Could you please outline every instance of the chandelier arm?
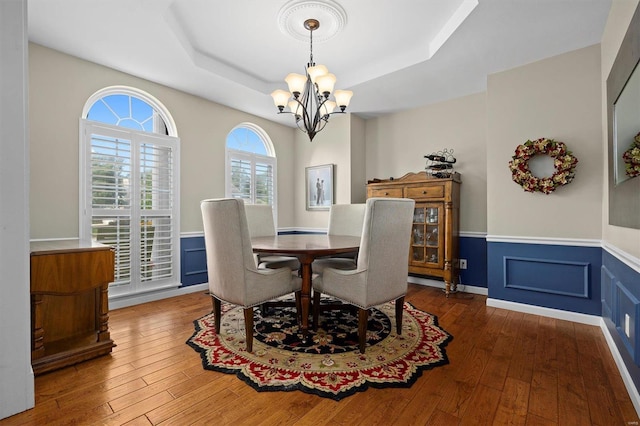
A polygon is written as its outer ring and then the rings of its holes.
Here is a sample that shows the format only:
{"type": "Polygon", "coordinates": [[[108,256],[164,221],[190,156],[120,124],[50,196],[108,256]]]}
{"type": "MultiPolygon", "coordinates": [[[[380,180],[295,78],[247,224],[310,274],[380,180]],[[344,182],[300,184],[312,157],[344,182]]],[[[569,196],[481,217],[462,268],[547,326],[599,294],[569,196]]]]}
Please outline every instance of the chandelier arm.
{"type": "Polygon", "coordinates": [[[303,112],[304,124],[306,132],[310,134],[315,131],[315,127],[311,117],[313,110],[314,105],[313,99],[314,93],[314,88],[310,78],[307,75],[307,82],[305,88],[305,93],[303,99],[303,112]]]}
{"type": "Polygon", "coordinates": [[[315,128],[315,133],[318,133],[323,130],[326,125],[328,122],[329,121],[324,119],[324,118],[320,118],[322,119],[319,119],[317,124],[315,128]]]}
{"type": "Polygon", "coordinates": [[[310,134],[304,126],[304,120],[296,119],[296,124],[299,130],[301,130],[303,133],[310,134]]]}
{"type": "Polygon", "coordinates": [[[296,98],[295,100],[299,105],[298,111],[302,114],[298,114],[292,111],[284,111],[294,115],[298,129],[309,135],[311,142],[316,132],[310,129],[310,122],[308,116],[308,112],[307,108],[303,102],[301,102],[300,98],[296,98]]]}
{"type": "Polygon", "coordinates": [[[318,133],[324,126],[324,125],[319,129],[318,128],[320,125],[323,119],[325,119],[325,125],[326,121],[325,116],[328,120],[328,114],[322,114],[322,107],[328,99],[324,97],[316,92],[316,99],[317,107],[315,110],[313,124],[314,129],[318,129],[317,131],[318,133]]]}

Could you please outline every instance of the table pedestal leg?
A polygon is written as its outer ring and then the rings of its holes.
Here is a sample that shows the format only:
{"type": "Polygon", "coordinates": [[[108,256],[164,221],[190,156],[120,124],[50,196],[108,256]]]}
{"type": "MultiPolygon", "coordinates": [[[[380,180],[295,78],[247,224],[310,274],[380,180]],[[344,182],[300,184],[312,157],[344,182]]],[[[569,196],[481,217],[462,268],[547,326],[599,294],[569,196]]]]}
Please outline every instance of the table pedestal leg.
{"type": "Polygon", "coordinates": [[[299,259],[301,264],[302,276],[301,299],[301,332],[303,336],[303,341],[305,341],[308,335],[310,306],[312,281],[312,272],[311,263],[313,259],[302,255],[299,259]]]}

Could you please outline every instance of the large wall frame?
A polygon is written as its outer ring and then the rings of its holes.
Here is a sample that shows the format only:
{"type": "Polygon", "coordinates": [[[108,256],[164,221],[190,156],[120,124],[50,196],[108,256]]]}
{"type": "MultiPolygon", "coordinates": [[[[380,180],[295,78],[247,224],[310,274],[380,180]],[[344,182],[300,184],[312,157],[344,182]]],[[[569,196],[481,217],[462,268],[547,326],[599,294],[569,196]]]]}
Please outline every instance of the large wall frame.
{"type": "MultiPolygon", "coordinates": [[[[640,4],[636,9],[629,26],[607,80],[608,139],[609,199],[609,225],[640,229],[640,177],[632,178],[616,184],[615,172],[617,166],[615,156],[619,149],[615,149],[616,143],[624,144],[615,140],[615,105],[634,71],[640,62],[640,4]]],[[[638,128],[635,132],[640,131],[640,120],[638,120],[638,128]]],[[[637,114],[640,118],[640,110],[637,114]]]]}

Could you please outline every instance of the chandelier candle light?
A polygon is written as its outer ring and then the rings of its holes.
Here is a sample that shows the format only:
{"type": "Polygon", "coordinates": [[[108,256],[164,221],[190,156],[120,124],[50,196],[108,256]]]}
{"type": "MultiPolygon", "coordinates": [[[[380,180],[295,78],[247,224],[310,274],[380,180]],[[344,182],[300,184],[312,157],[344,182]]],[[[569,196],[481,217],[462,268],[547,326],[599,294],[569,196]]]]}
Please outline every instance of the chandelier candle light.
{"type": "Polygon", "coordinates": [[[316,65],[313,60],[313,31],[318,29],[320,25],[319,21],[315,19],[308,19],[304,22],[304,26],[310,33],[310,59],[306,69],[306,75],[291,73],[284,80],[288,84],[289,92],[280,89],[274,91],[271,95],[280,113],[294,113],[297,127],[308,135],[311,142],[315,135],[323,129],[327,123],[331,114],[336,113],[344,113],[354,92],[345,90],[334,90],[336,79],[335,75],[330,73],[325,65],[316,65]],[[333,91],[335,101],[329,100],[333,91]],[[337,105],[340,111],[334,111],[337,105]],[[290,111],[284,111],[287,106],[290,111]]]}

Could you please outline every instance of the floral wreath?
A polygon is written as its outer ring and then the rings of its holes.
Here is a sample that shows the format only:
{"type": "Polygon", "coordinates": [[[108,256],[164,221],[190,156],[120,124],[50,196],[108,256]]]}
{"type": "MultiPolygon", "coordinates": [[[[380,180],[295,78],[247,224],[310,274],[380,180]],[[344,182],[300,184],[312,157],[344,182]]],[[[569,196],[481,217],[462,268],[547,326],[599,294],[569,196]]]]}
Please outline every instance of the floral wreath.
{"type": "Polygon", "coordinates": [[[577,158],[566,149],[566,145],[562,142],[558,142],[552,139],[541,138],[534,141],[528,140],[523,144],[518,146],[515,151],[513,158],[509,163],[513,181],[520,185],[526,192],[540,192],[548,194],[554,191],[557,187],[565,185],[571,182],[575,176],[575,168],[578,162],[577,158]],[[548,155],[554,159],[554,163],[555,171],[552,176],[540,178],[533,175],[530,170],[528,164],[528,160],[538,154],[548,155]]]}
{"type": "Polygon", "coordinates": [[[640,132],[635,137],[629,149],[625,151],[622,157],[625,163],[625,171],[628,176],[633,177],[640,176],[640,132]]]}

